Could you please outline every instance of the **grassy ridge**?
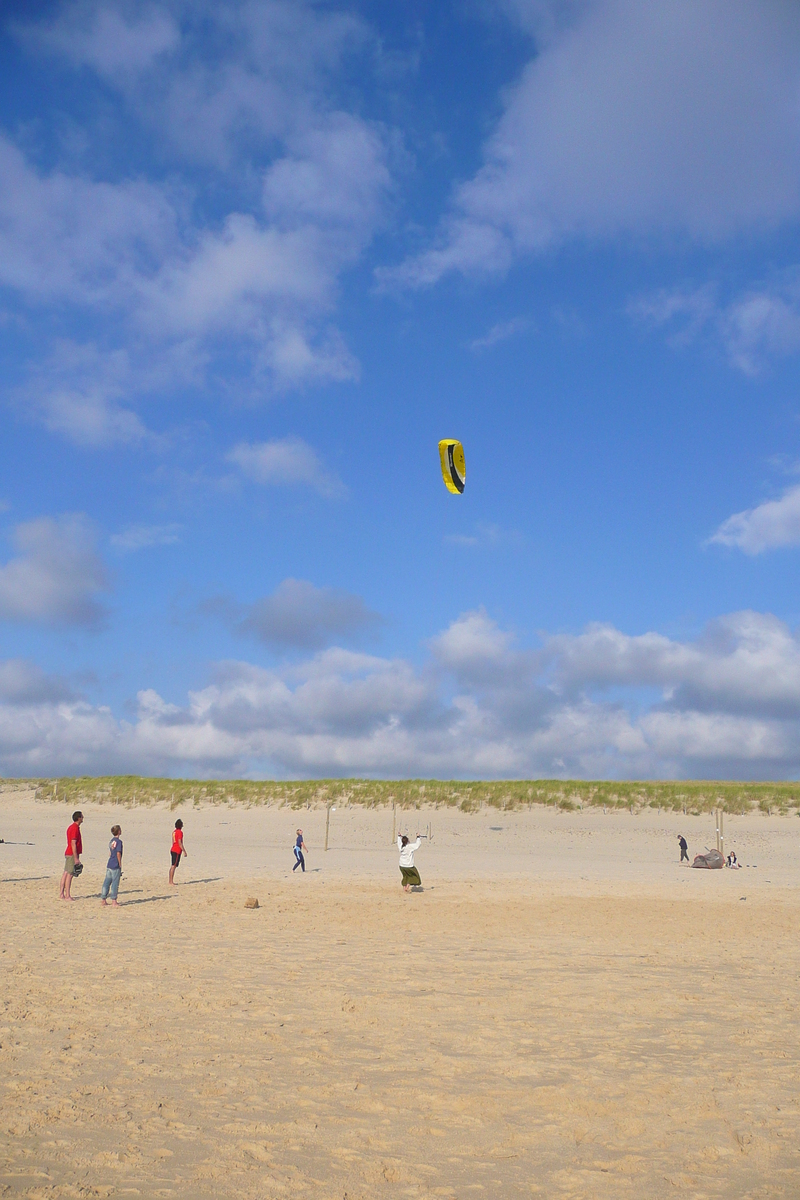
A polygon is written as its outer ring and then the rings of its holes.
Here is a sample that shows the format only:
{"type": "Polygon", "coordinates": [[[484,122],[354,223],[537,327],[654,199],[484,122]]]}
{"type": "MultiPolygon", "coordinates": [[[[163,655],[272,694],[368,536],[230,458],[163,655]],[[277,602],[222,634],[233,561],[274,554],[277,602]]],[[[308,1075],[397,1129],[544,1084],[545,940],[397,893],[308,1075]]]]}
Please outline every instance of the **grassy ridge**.
{"type": "Polygon", "coordinates": [[[553,780],[470,782],[429,780],[383,780],[341,779],[286,782],[174,780],[133,776],[0,780],[0,791],[34,788],[38,798],[76,805],[88,801],[128,806],[167,803],[174,808],[187,804],[213,804],[276,805],[299,809],[339,803],[375,807],[397,804],[401,809],[428,806],[455,807],[471,813],[485,806],[505,810],[521,810],[536,805],[549,805],[568,811],[590,806],[636,810],[654,808],[691,813],[708,812],[719,806],[731,814],[756,810],[786,814],[800,810],[800,783],[676,782],[598,782],[553,780]]]}

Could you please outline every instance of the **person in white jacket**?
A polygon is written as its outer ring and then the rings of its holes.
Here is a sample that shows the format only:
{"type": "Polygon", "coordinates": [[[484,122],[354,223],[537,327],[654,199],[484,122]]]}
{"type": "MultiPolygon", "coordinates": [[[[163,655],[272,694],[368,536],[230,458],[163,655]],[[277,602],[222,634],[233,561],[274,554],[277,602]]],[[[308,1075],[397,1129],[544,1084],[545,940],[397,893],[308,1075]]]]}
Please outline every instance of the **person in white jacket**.
{"type": "Polygon", "coordinates": [[[402,884],[404,891],[409,892],[412,886],[423,886],[418,870],[414,864],[414,853],[421,847],[421,839],[418,834],[414,842],[410,843],[407,836],[403,835],[397,837],[397,843],[400,854],[399,864],[402,878],[402,884]]]}

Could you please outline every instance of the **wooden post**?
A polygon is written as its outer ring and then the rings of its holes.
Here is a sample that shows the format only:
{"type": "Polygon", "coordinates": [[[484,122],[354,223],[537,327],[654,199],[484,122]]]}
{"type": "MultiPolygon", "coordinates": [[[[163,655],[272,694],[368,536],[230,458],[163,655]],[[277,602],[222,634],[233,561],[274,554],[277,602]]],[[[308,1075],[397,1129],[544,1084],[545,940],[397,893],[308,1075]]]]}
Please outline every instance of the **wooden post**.
{"type": "Polygon", "coordinates": [[[715,824],[716,844],[716,848],[719,853],[720,850],[720,837],[719,814],[719,809],[714,809],[715,824]]]}
{"type": "Polygon", "coordinates": [[[720,839],[720,852],[724,857],[724,811],[720,809],[719,817],[720,839]]]}
{"type": "Polygon", "coordinates": [[[326,852],[328,849],[329,832],[330,814],[330,802],[326,806],[326,820],[325,843],[324,848],[326,852]]]}
{"type": "Polygon", "coordinates": [[[396,801],[393,800],[392,813],[393,817],[392,838],[392,844],[394,845],[396,841],[396,801]]]}

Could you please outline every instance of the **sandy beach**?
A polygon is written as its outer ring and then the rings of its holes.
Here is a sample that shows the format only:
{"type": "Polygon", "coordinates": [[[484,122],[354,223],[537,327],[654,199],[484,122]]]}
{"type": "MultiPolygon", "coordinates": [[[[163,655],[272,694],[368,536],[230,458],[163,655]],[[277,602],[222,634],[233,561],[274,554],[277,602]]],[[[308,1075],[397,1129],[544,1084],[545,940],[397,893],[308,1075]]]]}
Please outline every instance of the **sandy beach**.
{"type": "Polygon", "coordinates": [[[56,898],[69,811],[29,795],[5,793],[0,803],[0,963],[0,1196],[65,1197],[157,1196],[270,1198],[301,1194],[332,1200],[413,1197],[789,1197],[800,1195],[800,1029],[797,1018],[800,821],[790,817],[726,816],[726,843],[744,863],[742,871],[699,872],[678,865],[677,832],[684,831],[692,854],[714,844],[713,818],[661,813],[438,811],[398,814],[398,827],[433,832],[416,857],[425,891],[403,895],[389,811],[341,808],[331,813],[330,850],[324,853],[325,811],[226,807],[141,808],[83,805],[84,872],[68,905],[56,898]],[[118,910],[98,904],[111,825],[121,823],[126,857],[118,910]],[[170,829],[181,815],[189,856],[168,888],[170,829]],[[291,873],[293,834],[301,824],[309,849],[307,874],[291,873]]]}

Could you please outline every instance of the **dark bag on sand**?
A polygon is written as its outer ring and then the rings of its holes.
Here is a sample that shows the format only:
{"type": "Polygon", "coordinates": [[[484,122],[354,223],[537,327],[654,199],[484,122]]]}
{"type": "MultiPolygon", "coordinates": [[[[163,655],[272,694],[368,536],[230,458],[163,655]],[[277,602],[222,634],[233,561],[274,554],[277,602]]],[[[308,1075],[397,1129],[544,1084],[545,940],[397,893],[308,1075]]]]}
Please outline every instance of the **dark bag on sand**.
{"type": "Polygon", "coordinates": [[[696,855],[692,864],[692,868],[711,869],[721,869],[724,865],[724,857],[718,850],[711,850],[703,854],[696,855]]]}

